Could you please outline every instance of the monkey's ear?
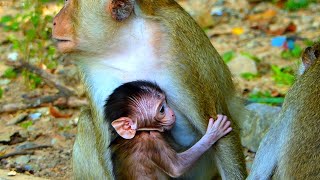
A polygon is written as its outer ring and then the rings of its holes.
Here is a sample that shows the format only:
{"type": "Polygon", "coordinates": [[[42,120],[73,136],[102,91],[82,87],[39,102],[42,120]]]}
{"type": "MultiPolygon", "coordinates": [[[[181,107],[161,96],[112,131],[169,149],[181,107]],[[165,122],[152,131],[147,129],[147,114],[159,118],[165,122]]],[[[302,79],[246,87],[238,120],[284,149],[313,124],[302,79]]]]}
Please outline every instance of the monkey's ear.
{"type": "Polygon", "coordinates": [[[304,51],[302,55],[302,61],[305,68],[306,69],[307,69],[312,65],[316,58],[314,53],[312,47],[307,47],[304,51]]]}
{"type": "Polygon", "coordinates": [[[111,124],[116,131],[122,138],[127,139],[131,139],[135,136],[137,127],[137,123],[130,118],[128,117],[122,117],[118,119],[113,121],[111,124]]]}
{"type": "Polygon", "coordinates": [[[109,5],[109,10],[113,19],[115,19],[117,21],[122,21],[126,19],[130,16],[133,11],[134,7],[134,0],[111,0],[111,3],[109,5]]]}
{"type": "Polygon", "coordinates": [[[305,69],[307,69],[313,64],[316,62],[319,57],[320,59],[320,43],[317,43],[315,44],[311,47],[307,47],[303,53],[302,56],[302,60],[303,64],[305,67],[305,69]]]}

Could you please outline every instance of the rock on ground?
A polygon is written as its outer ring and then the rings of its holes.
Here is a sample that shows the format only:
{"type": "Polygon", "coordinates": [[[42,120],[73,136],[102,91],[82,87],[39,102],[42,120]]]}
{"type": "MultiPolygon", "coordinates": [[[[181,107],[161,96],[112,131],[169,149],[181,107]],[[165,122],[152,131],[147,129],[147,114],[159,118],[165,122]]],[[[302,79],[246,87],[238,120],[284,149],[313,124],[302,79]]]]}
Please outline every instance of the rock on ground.
{"type": "Polygon", "coordinates": [[[274,123],[281,109],[280,107],[271,106],[263,104],[255,103],[253,103],[246,106],[246,107],[250,112],[250,117],[246,120],[244,122],[242,126],[241,135],[241,140],[243,145],[251,151],[256,152],[258,149],[260,143],[264,136],[268,131],[270,126],[274,123]]]}

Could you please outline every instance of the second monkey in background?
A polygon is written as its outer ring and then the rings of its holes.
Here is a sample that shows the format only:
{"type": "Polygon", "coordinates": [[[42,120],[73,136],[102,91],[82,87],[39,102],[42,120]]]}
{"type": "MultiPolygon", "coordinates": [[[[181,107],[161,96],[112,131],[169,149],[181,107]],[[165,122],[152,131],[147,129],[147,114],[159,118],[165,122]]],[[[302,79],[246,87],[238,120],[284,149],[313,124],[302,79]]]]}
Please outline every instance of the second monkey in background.
{"type": "Polygon", "coordinates": [[[116,178],[121,180],[136,179],[169,179],[169,177],[178,177],[184,174],[200,157],[204,153],[216,142],[222,137],[229,133],[232,129],[226,116],[218,115],[218,119],[215,121],[210,117],[206,133],[199,141],[190,148],[182,153],[178,153],[173,150],[167,142],[163,134],[174,126],[175,120],[175,115],[173,111],[167,104],[166,96],[159,86],[150,82],[144,81],[135,81],[133,82],[125,83],[114,90],[107,100],[105,106],[105,116],[107,123],[111,123],[116,132],[119,136],[111,143],[111,148],[113,152],[114,173],[116,178]]]}

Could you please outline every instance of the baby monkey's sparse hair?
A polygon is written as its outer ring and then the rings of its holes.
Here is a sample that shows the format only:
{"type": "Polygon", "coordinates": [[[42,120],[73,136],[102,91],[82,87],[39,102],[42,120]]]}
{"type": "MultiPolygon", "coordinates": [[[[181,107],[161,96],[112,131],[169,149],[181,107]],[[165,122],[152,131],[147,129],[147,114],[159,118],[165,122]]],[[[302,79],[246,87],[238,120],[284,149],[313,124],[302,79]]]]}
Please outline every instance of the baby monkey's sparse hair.
{"type": "Polygon", "coordinates": [[[108,124],[109,122],[119,136],[110,143],[113,154],[114,173],[117,179],[121,180],[134,179],[150,179],[169,179],[169,177],[178,177],[187,172],[200,157],[205,152],[217,141],[222,137],[229,133],[232,129],[226,116],[218,115],[217,122],[210,118],[206,134],[195,144],[189,149],[181,153],[177,153],[167,142],[163,132],[169,130],[174,126],[175,120],[175,116],[174,112],[167,103],[166,96],[159,86],[153,83],[145,81],[132,81],[124,84],[115,89],[106,101],[105,106],[105,117],[108,124]]]}
{"type": "Polygon", "coordinates": [[[147,81],[137,80],[139,81],[134,81],[126,83],[116,88],[106,101],[104,108],[105,119],[111,121],[112,121],[121,117],[128,117],[133,115],[137,113],[137,108],[132,107],[139,107],[140,102],[148,103],[153,98],[159,98],[165,95],[164,91],[155,83],[147,81]]]}

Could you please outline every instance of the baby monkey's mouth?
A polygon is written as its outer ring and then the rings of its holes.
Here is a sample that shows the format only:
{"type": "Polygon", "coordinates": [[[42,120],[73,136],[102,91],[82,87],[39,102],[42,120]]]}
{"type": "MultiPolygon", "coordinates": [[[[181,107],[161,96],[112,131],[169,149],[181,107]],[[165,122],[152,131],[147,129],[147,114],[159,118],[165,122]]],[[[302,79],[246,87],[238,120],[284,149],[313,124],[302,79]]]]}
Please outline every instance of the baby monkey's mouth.
{"type": "Polygon", "coordinates": [[[172,124],[164,126],[163,125],[163,129],[164,131],[171,130],[172,129],[175,123],[172,123],[172,124]]]}

